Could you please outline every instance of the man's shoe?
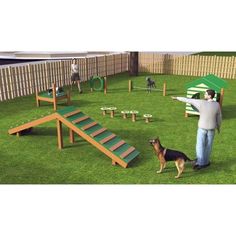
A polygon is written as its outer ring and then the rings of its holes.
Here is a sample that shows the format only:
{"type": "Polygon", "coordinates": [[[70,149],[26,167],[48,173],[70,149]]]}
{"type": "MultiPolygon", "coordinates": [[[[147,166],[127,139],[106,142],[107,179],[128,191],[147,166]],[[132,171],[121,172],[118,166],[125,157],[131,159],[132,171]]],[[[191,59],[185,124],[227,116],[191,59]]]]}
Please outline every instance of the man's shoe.
{"type": "Polygon", "coordinates": [[[194,171],[195,170],[199,170],[207,167],[210,166],[210,161],[208,164],[204,165],[199,165],[197,164],[193,166],[194,171]]]}

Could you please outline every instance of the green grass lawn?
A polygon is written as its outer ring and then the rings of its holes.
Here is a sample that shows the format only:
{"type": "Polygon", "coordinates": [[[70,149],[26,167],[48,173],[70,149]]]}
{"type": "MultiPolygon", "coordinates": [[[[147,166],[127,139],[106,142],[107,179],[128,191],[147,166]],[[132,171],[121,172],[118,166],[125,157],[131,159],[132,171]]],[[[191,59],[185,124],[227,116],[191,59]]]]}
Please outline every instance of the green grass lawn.
{"type": "MultiPolygon", "coordinates": [[[[170,96],[186,96],[185,84],[196,77],[185,76],[153,75],[158,87],[162,88],[163,82],[167,81],[167,96],[163,97],[161,92],[153,91],[150,95],[143,91],[134,91],[128,94],[128,74],[123,73],[108,78],[108,92],[105,96],[102,92],[90,93],[87,82],[82,84],[84,94],[79,94],[74,86],[72,93],[72,105],[77,106],[85,113],[136,148],[142,153],[139,158],[135,159],[127,169],[111,165],[111,160],[87,142],[77,136],[75,144],[69,144],[69,133],[67,128],[63,126],[64,142],[65,147],[61,151],[57,147],[56,121],[50,122],[34,128],[32,134],[23,136],[19,138],[13,135],[8,135],[7,131],[11,127],[52,112],[53,105],[42,101],[42,106],[38,109],[35,104],[35,99],[33,95],[4,102],[0,102],[0,183],[9,184],[217,184],[232,184],[236,182],[236,81],[228,80],[229,86],[226,90],[223,105],[223,116],[222,131],[220,135],[216,134],[212,154],[212,164],[208,169],[193,171],[190,164],[186,164],[185,172],[179,180],[173,179],[177,172],[173,162],[169,163],[164,173],[156,174],[159,167],[159,163],[147,139],[159,136],[163,145],[168,148],[175,149],[185,152],[190,158],[195,159],[195,147],[198,116],[192,116],[188,118],[184,118],[185,104],[172,100],[170,96]],[[123,120],[119,112],[124,109],[140,111],[137,121],[132,123],[131,119],[123,120]],[[100,106],[116,106],[118,111],[113,119],[108,115],[103,117],[100,110],[100,106]],[[151,113],[154,117],[153,122],[146,124],[141,116],[145,113],[151,113]]],[[[137,77],[133,77],[136,86],[145,87],[145,73],[137,77]]],[[[66,107],[63,102],[58,105],[58,109],[66,107]]]]}

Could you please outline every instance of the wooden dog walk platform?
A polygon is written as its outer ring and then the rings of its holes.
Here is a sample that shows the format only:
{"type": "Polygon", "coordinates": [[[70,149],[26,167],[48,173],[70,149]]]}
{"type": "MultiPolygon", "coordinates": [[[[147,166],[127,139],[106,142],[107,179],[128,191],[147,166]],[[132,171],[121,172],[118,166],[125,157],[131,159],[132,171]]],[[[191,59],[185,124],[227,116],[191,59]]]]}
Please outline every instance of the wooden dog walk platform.
{"type": "Polygon", "coordinates": [[[77,108],[72,106],[66,108],[58,111],[54,113],[33,121],[27,123],[11,129],[7,132],[10,134],[16,134],[20,135],[22,131],[26,130],[38,125],[54,120],[56,120],[57,126],[58,145],[59,149],[63,149],[62,124],[63,124],[69,128],[70,132],[70,142],[73,143],[74,141],[74,132],[80,136],[88,142],[94,146],[102,152],[107,156],[112,159],[112,165],[118,164],[123,167],[126,168],[130,162],[139,156],[140,152],[120,138],[111,132],[104,128],[99,124],[83,113],[77,108]]]}

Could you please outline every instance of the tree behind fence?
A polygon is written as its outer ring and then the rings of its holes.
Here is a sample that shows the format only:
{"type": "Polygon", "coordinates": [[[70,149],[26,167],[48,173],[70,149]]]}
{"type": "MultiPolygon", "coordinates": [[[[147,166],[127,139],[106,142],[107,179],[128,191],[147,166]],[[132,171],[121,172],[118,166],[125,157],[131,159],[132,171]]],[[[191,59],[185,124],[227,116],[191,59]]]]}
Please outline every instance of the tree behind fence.
{"type": "MultiPolygon", "coordinates": [[[[0,101],[9,100],[14,98],[33,94],[37,91],[39,92],[47,90],[52,84],[54,82],[59,86],[70,85],[71,68],[72,60],[62,60],[58,61],[49,61],[26,64],[17,65],[11,66],[6,66],[0,67],[0,101]]],[[[100,56],[96,57],[89,57],[76,59],[79,66],[79,70],[80,76],[82,81],[87,81],[90,77],[94,75],[105,76],[113,75],[118,73],[123,72],[128,70],[128,61],[129,53],[123,53],[121,54],[117,54],[100,56]]]]}

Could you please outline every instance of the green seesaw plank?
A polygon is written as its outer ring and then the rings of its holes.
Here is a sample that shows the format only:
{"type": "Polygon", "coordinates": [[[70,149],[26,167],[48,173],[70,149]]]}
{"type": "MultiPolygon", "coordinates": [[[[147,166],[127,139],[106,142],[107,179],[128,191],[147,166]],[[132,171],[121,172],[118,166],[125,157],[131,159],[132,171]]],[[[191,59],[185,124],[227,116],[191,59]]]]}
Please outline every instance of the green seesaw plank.
{"type": "Polygon", "coordinates": [[[81,112],[79,113],[66,118],[68,121],[72,122],[77,119],[80,118],[84,117],[85,115],[85,114],[81,112]]]}
{"type": "Polygon", "coordinates": [[[99,124],[96,125],[86,130],[85,129],[85,133],[89,135],[98,130],[102,128],[103,127],[99,124]]]}
{"type": "Polygon", "coordinates": [[[77,110],[79,108],[77,108],[73,106],[69,106],[65,108],[57,111],[57,113],[63,116],[64,115],[70,112],[77,110]]]}
{"type": "Polygon", "coordinates": [[[116,136],[116,137],[104,144],[105,147],[109,149],[110,148],[116,144],[123,139],[119,138],[121,137],[116,136]]]}
{"type": "Polygon", "coordinates": [[[128,163],[137,157],[140,153],[139,151],[135,150],[134,151],[127,156],[128,157],[123,158],[123,160],[127,163],[128,163]]]}
{"type": "Polygon", "coordinates": [[[108,130],[106,130],[106,131],[98,135],[94,138],[97,142],[99,142],[103,139],[107,137],[113,133],[108,130]]]}
{"type": "Polygon", "coordinates": [[[114,151],[114,153],[118,156],[119,156],[124,152],[128,150],[131,146],[132,145],[130,145],[126,143],[124,144],[114,151]]]}

